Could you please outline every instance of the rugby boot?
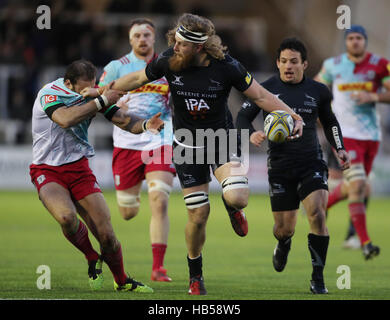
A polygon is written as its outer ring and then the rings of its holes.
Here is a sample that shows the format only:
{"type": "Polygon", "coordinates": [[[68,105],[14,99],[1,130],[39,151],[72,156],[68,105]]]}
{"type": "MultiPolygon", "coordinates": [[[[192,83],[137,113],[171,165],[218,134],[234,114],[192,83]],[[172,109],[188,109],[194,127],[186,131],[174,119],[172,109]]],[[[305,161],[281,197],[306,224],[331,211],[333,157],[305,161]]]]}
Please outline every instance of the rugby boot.
{"type": "Polygon", "coordinates": [[[328,291],[326,287],[325,286],[324,282],[319,280],[311,280],[310,283],[310,291],[314,294],[328,294],[328,291]]]}
{"type": "Polygon", "coordinates": [[[233,229],[236,233],[238,235],[242,237],[246,236],[248,232],[248,223],[245,214],[242,210],[236,210],[235,208],[229,207],[222,195],[222,199],[229,216],[233,229]]]}
{"type": "Polygon", "coordinates": [[[93,260],[88,262],[88,268],[89,284],[92,290],[98,290],[102,288],[104,279],[103,278],[102,269],[103,261],[100,256],[98,260],[93,260]]]}
{"type": "Polygon", "coordinates": [[[167,270],[160,267],[161,268],[152,271],[151,279],[152,281],[167,282],[171,282],[172,280],[167,274],[167,270]]]}
{"type": "Polygon", "coordinates": [[[370,242],[364,245],[363,245],[362,249],[363,255],[366,261],[367,260],[371,259],[374,257],[380,254],[380,249],[379,247],[374,245],[370,242]]]}
{"type": "Polygon", "coordinates": [[[202,276],[198,276],[190,278],[190,281],[188,294],[193,295],[207,295],[207,292],[204,285],[204,280],[202,276]]]}
{"type": "Polygon", "coordinates": [[[282,243],[279,240],[274,250],[273,257],[273,263],[274,269],[278,272],[282,272],[284,269],[287,263],[288,256],[291,246],[291,237],[282,243]]]}
{"type": "Polygon", "coordinates": [[[128,277],[123,285],[119,285],[114,281],[114,289],[117,291],[128,291],[140,293],[152,293],[155,291],[154,290],[146,285],[143,284],[128,276],[128,277]]]}

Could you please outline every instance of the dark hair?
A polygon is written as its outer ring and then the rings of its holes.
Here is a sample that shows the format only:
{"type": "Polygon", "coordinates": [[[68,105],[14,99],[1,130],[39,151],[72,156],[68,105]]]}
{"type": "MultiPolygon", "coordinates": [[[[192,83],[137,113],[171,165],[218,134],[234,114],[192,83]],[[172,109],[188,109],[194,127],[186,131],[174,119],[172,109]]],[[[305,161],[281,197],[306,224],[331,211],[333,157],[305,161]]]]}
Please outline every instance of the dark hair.
{"type": "Polygon", "coordinates": [[[77,60],[73,62],[67,67],[64,77],[64,81],[65,80],[69,79],[72,84],[76,84],[77,80],[81,78],[84,80],[91,80],[97,77],[96,76],[97,71],[95,66],[90,62],[86,60],[77,60]]]}
{"type": "Polygon", "coordinates": [[[306,61],[307,59],[307,51],[305,45],[301,41],[296,38],[288,38],[283,40],[279,47],[277,51],[277,58],[279,61],[281,52],[287,49],[298,52],[301,54],[302,62],[306,61]]]}
{"type": "Polygon", "coordinates": [[[150,19],[146,18],[138,18],[133,20],[132,20],[129,27],[128,31],[130,32],[130,31],[134,25],[148,24],[149,25],[154,29],[155,29],[155,25],[154,24],[150,19]]]}

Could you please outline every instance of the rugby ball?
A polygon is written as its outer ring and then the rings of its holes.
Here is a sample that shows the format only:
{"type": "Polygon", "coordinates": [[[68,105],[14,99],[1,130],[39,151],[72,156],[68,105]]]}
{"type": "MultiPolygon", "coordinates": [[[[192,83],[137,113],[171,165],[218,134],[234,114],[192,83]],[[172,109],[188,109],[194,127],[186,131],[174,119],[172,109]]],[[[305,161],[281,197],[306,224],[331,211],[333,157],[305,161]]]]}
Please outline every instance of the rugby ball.
{"type": "Polygon", "coordinates": [[[281,143],[285,141],[287,137],[291,135],[294,127],[294,123],[293,119],[290,114],[284,111],[280,110],[276,110],[268,114],[264,121],[264,131],[268,139],[269,140],[275,143],[281,143]]]}

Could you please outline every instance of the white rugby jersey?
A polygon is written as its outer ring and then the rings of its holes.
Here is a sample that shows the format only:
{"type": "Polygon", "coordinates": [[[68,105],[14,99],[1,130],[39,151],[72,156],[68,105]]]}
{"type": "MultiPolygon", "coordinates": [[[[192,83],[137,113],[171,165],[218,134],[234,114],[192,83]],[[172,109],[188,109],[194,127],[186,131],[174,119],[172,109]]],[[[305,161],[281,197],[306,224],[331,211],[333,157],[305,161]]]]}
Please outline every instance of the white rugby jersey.
{"type": "Polygon", "coordinates": [[[71,106],[85,104],[89,99],[85,99],[79,94],[67,88],[64,84],[64,79],[61,78],[46,85],[39,91],[33,107],[32,124],[33,152],[33,164],[45,164],[54,166],[58,166],[79,160],[83,157],[90,157],[94,156],[94,150],[88,141],[87,131],[92,119],[85,120],[76,125],[66,129],[62,128],[48,117],[50,108],[57,108],[61,106],[71,106]]]}

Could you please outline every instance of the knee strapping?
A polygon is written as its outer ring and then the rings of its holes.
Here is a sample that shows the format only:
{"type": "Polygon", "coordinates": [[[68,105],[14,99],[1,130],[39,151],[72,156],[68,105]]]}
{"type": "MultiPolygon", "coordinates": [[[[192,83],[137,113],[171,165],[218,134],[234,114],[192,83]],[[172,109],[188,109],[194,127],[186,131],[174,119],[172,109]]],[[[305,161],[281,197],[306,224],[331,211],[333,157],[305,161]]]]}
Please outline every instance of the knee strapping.
{"type": "Polygon", "coordinates": [[[232,176],[223,180],[221,184],[223,193],[224,193],[230,190],[244,188],[248,188],[248,178],[245,176],[232,176]]]}
{"type": "Polygon", "coordinates": [[[343,171],[344,176],[347,182],[349,182],[357,180],[364,180],[367,178],[363,164],[359,164],[352,164],[349,169],[343,171]]]}
{"type": "Polygon", "coordinates": [[[172,189],[172,187],[166,183],[160,180],[154,179],[156,180],[149,181],[148,184],[148,192],[158,191],[163,193],[168,196],[169,196],[170,193],[172,189]]]}
{"type": "Polygon", "coordinates": [[[206,192],[199,191],[201,192],[194,192],[184,196],[184,200],[187,208],[190,209],[195,209],[205,205],[209,204],[209,200],[208,195],[206,192]]]}
{"type": "Polygon", "coordinates": [[[124,191],[118,190],[116,191],[117,201],[118,205],[121,207],[132,208],[141,206],[140,205],[140,198],[139,194],[137,195],[130,194],[124,191]]]}

